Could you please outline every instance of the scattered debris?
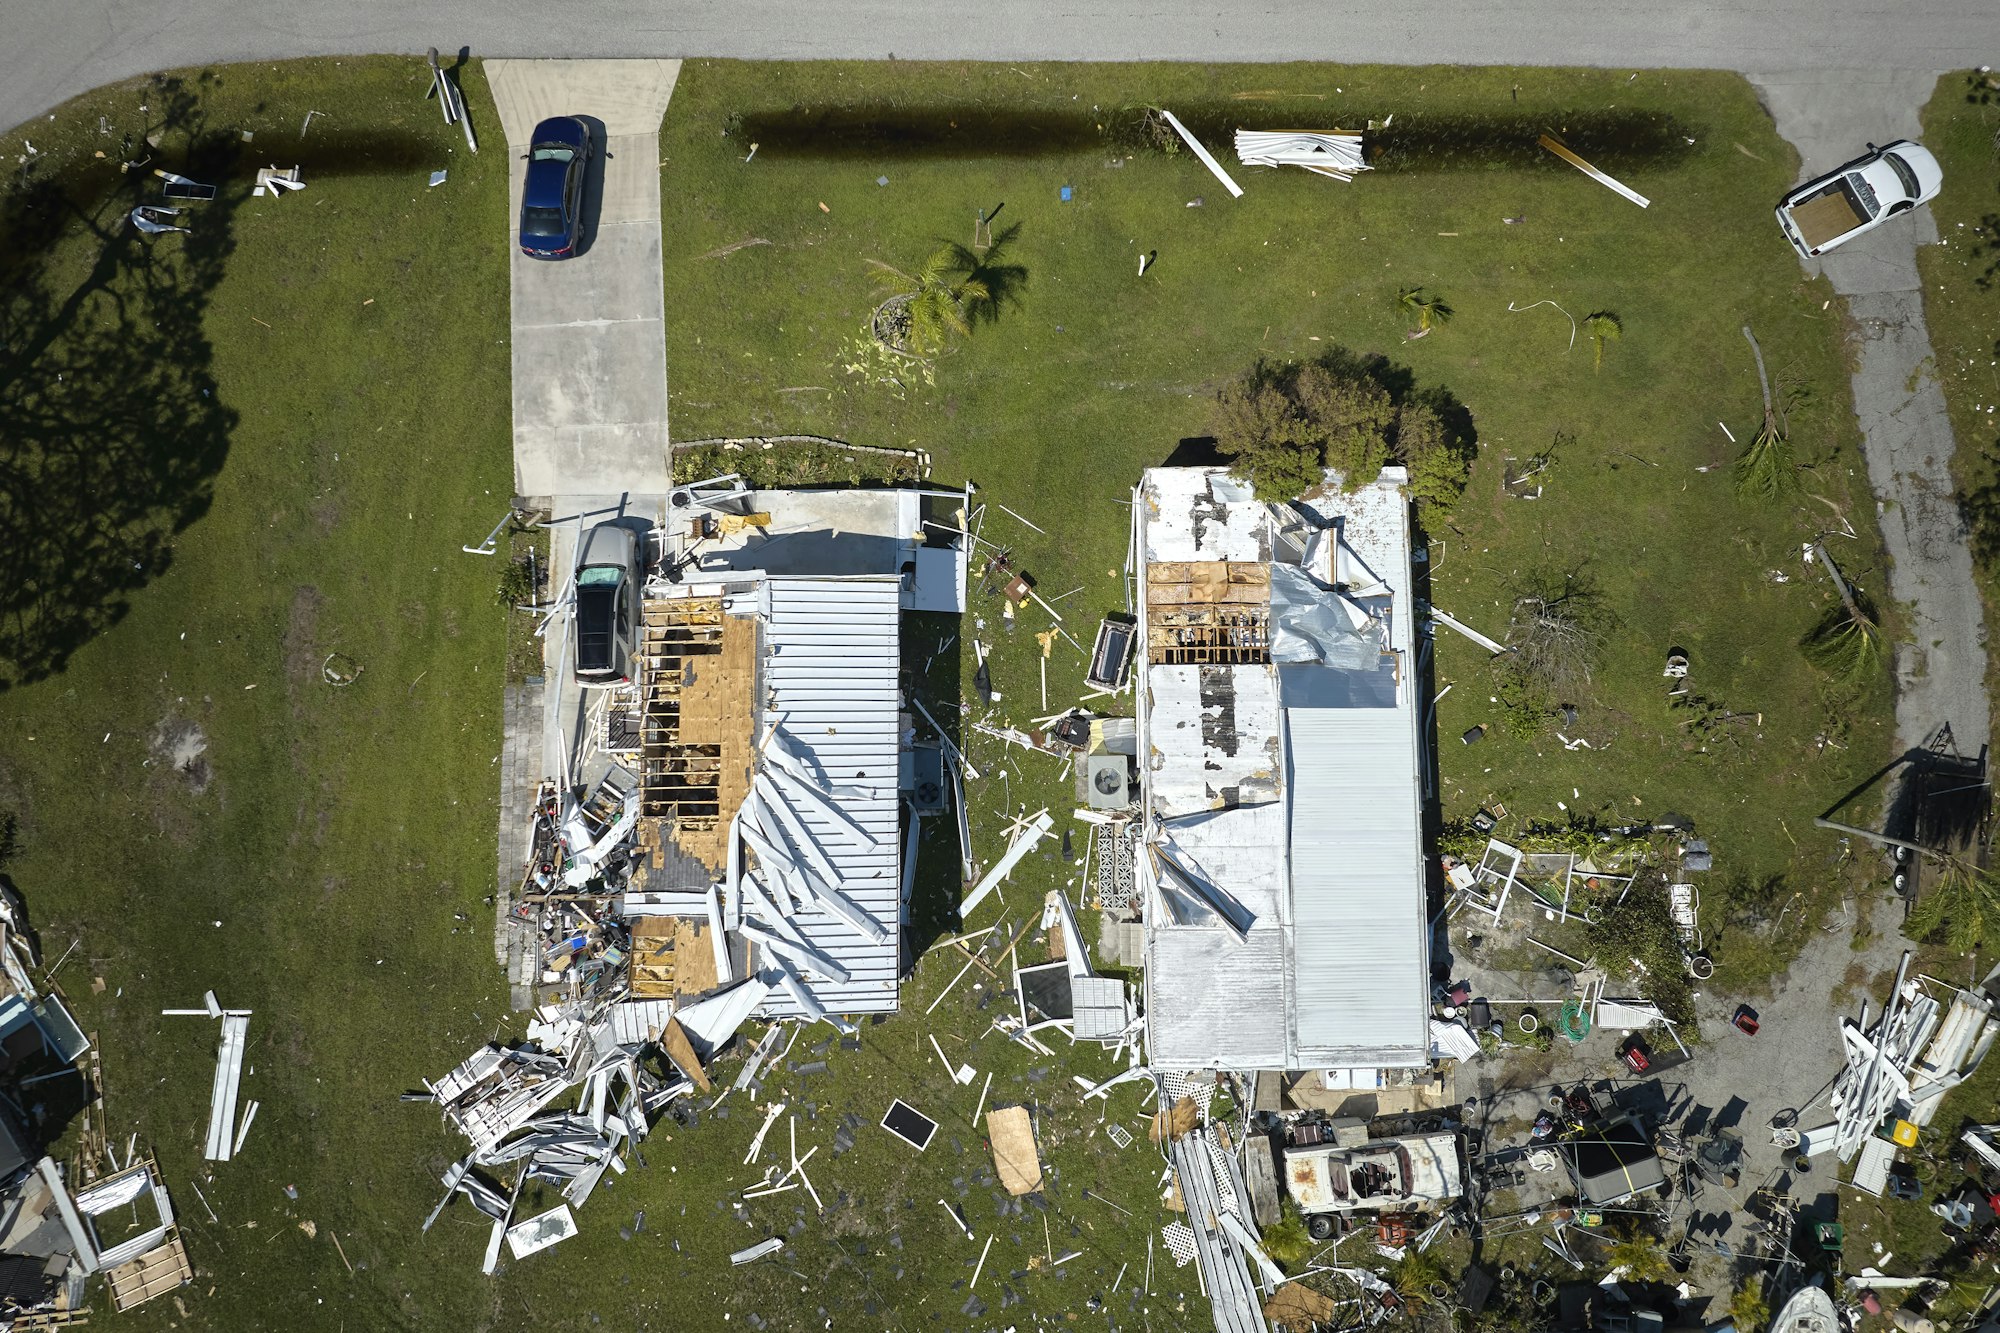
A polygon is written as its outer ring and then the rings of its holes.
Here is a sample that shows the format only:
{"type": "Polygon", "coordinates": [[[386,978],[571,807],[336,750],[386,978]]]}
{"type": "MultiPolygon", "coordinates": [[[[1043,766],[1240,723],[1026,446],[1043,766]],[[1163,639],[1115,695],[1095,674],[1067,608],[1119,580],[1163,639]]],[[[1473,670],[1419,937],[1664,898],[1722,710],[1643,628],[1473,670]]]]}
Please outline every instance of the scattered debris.
{"type": "Polygon", "coordinates": [[[938,1123],[899,1099],[894,1099],[880,1123],[881,1127],[921,1151],[928,1147],[939,1127],[938,1123]]]}
{"type": "Polygon", "coordinates": [[[1242,164],[1275,167],[1296,166],[1342,182],[1351,182],[1356,173],[1372,169],[1363,157],[1363,137],[1360,133],[1335,130],[1330,132],[1294,131],[1267,132],[1238,129],[1235,134],[1236,151],[1242,164]]]}
{"type": "Polygon", "coordinates": [[[1588,163],[1548,134],[1542,134],[1539,139],[1540,145],[1600,183],[1643,208],[1650,206],[1650,200],[1588,163]]]}
{"type": "Polygon", "coordinates": [[[1179,137],[1233,197],[1241,198],[1243,192],[1217,161],[1172,112],[1161,108],[1160,114],[1179,137]]]}

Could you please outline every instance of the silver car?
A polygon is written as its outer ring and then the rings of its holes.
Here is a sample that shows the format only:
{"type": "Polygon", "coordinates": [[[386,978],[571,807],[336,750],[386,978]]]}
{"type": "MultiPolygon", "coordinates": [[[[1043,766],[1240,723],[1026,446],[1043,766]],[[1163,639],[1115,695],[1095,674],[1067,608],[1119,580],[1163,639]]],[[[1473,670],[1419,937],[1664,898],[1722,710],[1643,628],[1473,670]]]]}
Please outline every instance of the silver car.
{"type": "Polygon", "coordinates": [[[592,527],[584,538],[577,568],[574,616],[574,674],[580,687],[601,688],[630,683],[640,630],[643,551],[635,532],[612,521],[592,527]]]}

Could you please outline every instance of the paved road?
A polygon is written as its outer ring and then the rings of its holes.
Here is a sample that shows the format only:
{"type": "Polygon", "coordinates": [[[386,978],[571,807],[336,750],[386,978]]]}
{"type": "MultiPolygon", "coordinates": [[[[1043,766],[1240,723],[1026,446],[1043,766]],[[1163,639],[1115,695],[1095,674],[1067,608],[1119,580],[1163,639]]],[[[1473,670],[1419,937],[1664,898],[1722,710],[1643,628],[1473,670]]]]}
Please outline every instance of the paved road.
{"type": "MultiPolygon", "coordinates": [[[[1890,557],[1889,592],[1910,610],[1909,636],[1896,647],[1898,743],[1907,748],[1923,747],[1940,726],[1950,726],[1959,753],[1974,757],[1987,742],[1990,728],[1983,615],[1951,474],[1954,442],[1942,392],[1934,373],[1916,260],[1916,247],[1938,240],[1930,210],[1925,207],[1897,224],[1887,225],[1805,266],[1822,271],[1847,301],[1858,339],[1851,387],[1884,540],[1890,557]]],[[[1753,78],[1780,131],[1801,152],[1803,179],[1834,169],[1872,143],[1920,137],[1919,111],[1931,95],[1935,80],[1920,72],[1825,71],[1810,75],[1769,75],[1753,78]]],[[[1837,561],[1843,542],[1828,542],[1837,561]]]]}
{"type": "Polygon", "coordinates": [[[601,158],[588,175],[583,214],[589,221],[581,252],[574,258],[553,262],[528,259],[511,246],[514,455],[517,493],[533,496],[664,492],[668,485],[668,410],[660,220],[659,127],[681,65],[675,60],[489,60],[484,64],[512,156],[510,219],[518,215],[528,138],[536,122],[556,114],[575,114],[593,122],[601,158]]]}
{"type": "Polygon", "coordinates": [[[1251,6],[1198,0],[758,0],[597,0],[563,7],[521,0],[442,0],[415,10],[403,0],[274,5],[253,0],[63,0],[0,0],[0,126],[13,126],[98,85],[174,66],[310,55],[404,52],[469,44],[477,56],[687,56],[901,58],[1269,60],[1728,68],[1749,72],[1817,68],[1950,69],[2000,56],[2000,19],[1989,0],[1675,0],[1607,5],[1581,0],[1368,0],[1331,7],[1320,0],[1268,0],[1251,6]]]}

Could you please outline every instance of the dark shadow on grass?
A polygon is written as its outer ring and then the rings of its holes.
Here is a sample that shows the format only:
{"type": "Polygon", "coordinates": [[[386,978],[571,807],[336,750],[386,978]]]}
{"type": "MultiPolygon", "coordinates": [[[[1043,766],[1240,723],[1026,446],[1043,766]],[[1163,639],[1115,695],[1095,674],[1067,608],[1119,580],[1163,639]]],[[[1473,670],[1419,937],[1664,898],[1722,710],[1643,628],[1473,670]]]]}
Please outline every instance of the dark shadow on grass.
{"type": "Polygon", "coordinates": [[[335,177],[414,173],[432,164],[434,150],[414,134],[358,134],[319,125],[303,140],[247,160],[237,132],[208,126],[199,79],[158,78],[147,88],[148,121],[122,141],[122,154],[146,165],[121,174],[114,159],[85,162],[61,174],[27,174],[0,194],[0,548],[9,560],[0,598],[0,690],[57,674],[83,644],[124,617],[134,594],[170,567],[176,537],[205,514],[238,417],[221,399],[204,326],[211,297],[235,248],[235,218],[248,199],[256,165],[298,166],[308,194],[267,203],[272,209],[310,209],[313,187],[335,177]],[[145,237],[128,220],[134,206],[178,203],[184,232],[145,237]],[[156,168],[219,187],[215,200],[201,202],[165,200],[156,168]]]}
{"type": "MultiPolygon", "coordinates": [[[[836,160],[1031,158],[1109,150],[1122,152],[1181,151],[1178,143],[1147,126],[1147,108],[1046,109],[963,102],[920,105],[869,103],[751,109],[730,117],[728,132],[767,155],[836,160]]],[[[1373,165],[1386,169],[1421,171],[1508,168],[1563,172],[1576,170],[1539,145],[1540,135],[1550,133],[1578,154],[1606,171],[1662,163],[1690,154],[1688,127],[1668,115],[1631,110],[1512,112],[1481,115],[1427,115],[1400,112],[1389,129],[1369,131],[1364,151],[1373,165]]],[[[1298,112],[1223,101],[1174,104],[1175,115],[1213,152],[1222,153],[1238,129],[1297,129],[1298,112]]]]}
{"type": "MultiPolygon", "coordinates": [[[[101,163],[64,178],[29,179],[0,199],[0,542],[10,565],[0,596],[0,689],[56,674],[85,642],[123,617],[134,593],[170,567],[174,537],[206,512],[237,416],[219,400],[202,321],[233,244],[232,218],[248,192],[232,181],[213,202],[186,204],[177,220],[191,231],[147,238],[127,220],[135,204],[160,204],[159,181],[144,170],[119,175],[101,163]],[[73,253],[78,229],[92,254],[86,267],[55,262],[73,253]]],[[[235,136],[207,128],[194,90],[168,78],[149,90],[155,163],[202,182],[226,181],[236,155],[235,136]]]]}

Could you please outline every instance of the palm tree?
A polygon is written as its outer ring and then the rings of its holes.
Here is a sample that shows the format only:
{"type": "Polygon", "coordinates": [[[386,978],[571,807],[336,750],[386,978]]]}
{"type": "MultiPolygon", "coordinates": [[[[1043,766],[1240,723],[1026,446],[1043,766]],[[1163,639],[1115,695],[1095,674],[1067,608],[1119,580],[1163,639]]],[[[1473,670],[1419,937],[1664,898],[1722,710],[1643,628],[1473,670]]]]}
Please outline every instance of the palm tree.
{"type": "Polygon", "coordinates": [[[957,242],[941,242],[913,274],[878,260],[868,260],[876,280],[892,294],[878,307],[872,321],[876,336],[894,349],[925,358],[939,354],[954,336],[967,336],[976,323],[997,318],[1000,306],[1013,302],[1026,279],[1026,268],[1005,262],[1005,249],[1019,231],[1019,223],[1002,231],[982,255],[957,242]]]}
{"type": "Polygon", "coordinates": [[[1426,336],[1434,327],[1447,323],[1455,312],[1442,298],[1426,295],[1422,287],[1408,287],[1398,290],[1397,300],[1400,307],[1418,317],[1418,327],[1412,337],[1426,336]]]}
{"type": "Polygon", "coordinates": [[[1753,349],[1763,400],[1763,420],[1760,429],[1736,461],[1736,478],[1740,492],[1765,499],[1777,499],[1797,489],[1797,470],[1785,425],[1773,406],[1768,379],[1760,348],[1747,325],[1742,330],[1753,349]]]}
{"type": "Polygon", "coordinates": [[[1594,370],[1601,370],[1605,343],[1619,339],[1622,335],[1622,324],[1616,314],[1608,311],[1600,311],[1588,315],[1583,322],[1584,330],[1593,342],[1595,351],[1594,370]]]}
{"type": "Polygon", "coordinates": [[[1882,665],[1887,649],[1886,639],[1873,608],[1860,589],[1851,588],[1823,547],[1815,543],[1811,553],[1821,561],[1833,579],[1840,600],[1806,636],[1801,646],[1809,661],[1828,674],[1842,680],[1858,680],[1871,675],[1882,665]]]}
{"type": "Polygon", "coordinates": [[[1658,1239],[1635,1227],[1613,1233],[1607,1256],[1611,1271],[1623,1269],[1633,1281],[1643,1283],[1668,1281],[1673,1270],[1658,1239]]]}
{"type": "Polygon", "coordinates": [[[1761,1333],[1770,1318],[1770,1309],[1758,1277],[1747,1278],[1735,1291],[1728,1305],[1729,1314],[1739,1333],[1761,1333]]]}
{"type": "Polygon", "coordinates": [[[1943,860],[1941,873],[1912,909],[1906,930],[1913,938],[1925,938],[1942,933],[1950,949],[1968,954],[1990,939],[2000,941],[2000,875],[1954,857],[1943,860]]]}
{"type": "Polygon", "coordinates": [[[935,356],[953,336],[970,333],[973,308],[990,297],[985,286],[969,276],[979,261],[965,246],[951,242],[940,243],[913,274],[876,259],[868,260],[877,282],[892,293],[875,312],[873,323],[878,337],[898,350],[922,357],[935,356]]]}

